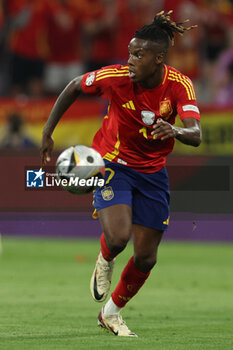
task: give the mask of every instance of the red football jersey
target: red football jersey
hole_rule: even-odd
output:
[[[162,118],[171,124],[173,124],[178,113],[181,119],[190,117],[200,120],[200,116],[196,101],[195,94],[191,80],[178,71],[164,64],[164,75],[162,83],[154,89],[145,89],[137,83],[133,83],[129,77],[129,66],[116,65],[112,66],[104,67],[100,70],[85,74],[82,80],[82,89],[84,93],[105,98],[110,102],[107,115],[105,116],[101,127],[96,134],[93,140],[92,147],[99,151],[103,158],[115,162],[126,165],[135,170],[146,173],[156,172],[165,166],[166,156],[172,151],[174,144],[174,139],[170,139],[162,141],[151,135],[152,127],[158,118]]]

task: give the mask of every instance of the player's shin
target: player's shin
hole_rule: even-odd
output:
[[[131,258],[125,267],[121,275],[121,278],[117,286],[112,294],[112,299],[115,304],[120,308],[124,307],[129,300],[136,294],[143,285],[148,277],[149,277],[150,272],[146,273],[139,271],[136,267],[134,263],[133,257],[131,257]]]

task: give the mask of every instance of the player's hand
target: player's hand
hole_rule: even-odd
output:
[[[160,138],[162,141],[170,138],[174,138],[177,136],[178,132],[177,128],[173,126],[169,123],[160,118],[158,118],[155,125],[153,125],[153,129],[154,129],[151,133],[151,135],[155,135],[157,136],[156,138],[162,137]]]
[[[51,154],[53,149],[54,143],[52,136],[45,134],[43,134],[42,140],[42,144],[40,150],[41,162],[42,166],[47,165],[45,164],[51,160]]]

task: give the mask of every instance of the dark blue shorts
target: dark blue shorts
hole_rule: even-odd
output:
[[[102,187],[98,187],[94,193],[93,205],[97,211],[110,206],[118,204],[128,204],[132,209],[132,222],[141,225],[159,230],[165,230],[168,228],[169,218],[169,205],[170,197],[168,177],[166,169],[165,167],[155,173],[140,173],[125,166],[117,163],[113,163],[105,160],[106,167],[105,170],[105,185]]]

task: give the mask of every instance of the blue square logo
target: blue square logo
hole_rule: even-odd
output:
[[[37,170],[27,170],[26,173],[26,187],[31,188],[37,188],[44,187],[44,172],[41,167],[41,169]]]

